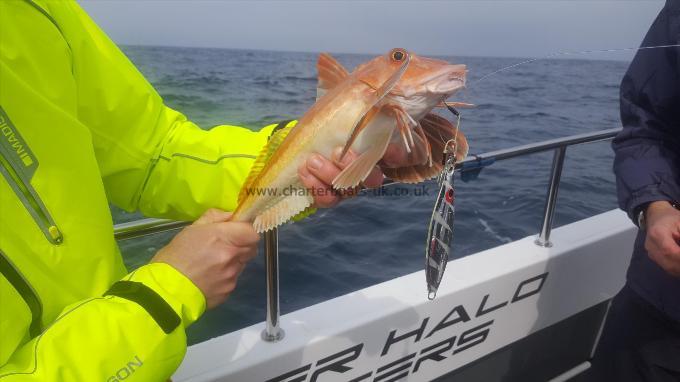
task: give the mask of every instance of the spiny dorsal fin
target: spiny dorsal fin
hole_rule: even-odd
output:
[[[253,186],[256,179],[263,169],[268,161],[290,132],[295,125],[296,124],[291,122],[284,127],[274,132],[269,139],[268,143],[261,150],[252,166],[250,171],[239,193],[237,200],[238,204],[242,203],[248,194],[247,190]]]
[[[300,221],[316,213],[317,210],[318,209],[312,206],[309,206],[304,210],[291,218],[291,220],[295,222]]]
[[[318,78],[317,93],[317,99],[321,98],[326,92],[334,87],[350,74],[337,60],[327,53],[320,53],[317,63]]]

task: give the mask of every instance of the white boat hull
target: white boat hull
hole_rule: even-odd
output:
[[[261,340],[262,323],[190,347],[184,362],[172,381],[282,381],[429,381],[447,374],[543,329],[608,300],[623,286],[635,235],[635,228],[621,211],[611,211],[554,230],[551,239],[554,247],[544,248],[534,244],[535,237],[529,237],[450,262],[435,301],[428,301],[424,273],[420,271],[354,292],[283,316],[280,323],[287,335],[281,342],[269,343]]]

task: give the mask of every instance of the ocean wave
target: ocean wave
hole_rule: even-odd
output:
[[[321,211],[311,217],[280,230],[282,308],[284,312],[313,304],[368,285],[422,269],[424,240],[434,197],[376,197],[368,195],[345,201],[335,208]],[[257,127],[294,116],[301,116],[313,103],[316,90],[315,55],[306,53],[251,52],[211,49],[135,48],[126,51],[143,73],[147,74],[168,104],[189,116],[200,125],[210,126],[222,120]],[[618,124],[618,85],[626,69],[626,63],[587,61],[547,61],[490,76],[459,97],[478,106],[463,111],[462,127],[473,150],[478,153],[602,128],[605,123]],[[458,192],[454,242],[454,257],[465,256],[496,245],[535,234],[540,226],[552,155],[548,153],[497,163],[481,172],[477,180],[456,183]],[[587,145],[593,149],[569,149],[555,217],[560,225],[615,207],[615,187],[612,176],[609,143]],[[247,267],[228,303],[209,313],[189,329],[189,342],[193,343],[263,320],[263,305],[252,301],[264,301],[263,264],[261,257]],[[154,249],[162,247],[172,235],[168,234],[123,242],[122,249],[128,265],[133,268],[147,261]],[[455,61],[465,63],[473,76],[490,73],[518,60],[458,56]],[[338,59],[349,68],[371,58],[365,55],[337,55]],[[114,208],[115,221],[131,218]],[[588,81],[574,81],[583,75],[588,73]],[[201,57],[188,60],[187,55]]]

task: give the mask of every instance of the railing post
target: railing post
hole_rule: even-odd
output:
[[[266,326],[261,335],[263,340],[269,342],[276,342],[282,340],[285,334],[283,330],[279,326],[280,313],[279,306],[279,288],[278,249],[278,236],[277,229],[275,228],[266,232],[264,236],[264,248],[265,252],[267,300],[266,315]]]
[[[552,228],[556,203],[564,161],[565,160],[566,146],[562,146],[555,149],[550,180],[546,200],[542,225],[539,236],[535,241],[535,244],[544,247],[551,247],[550,236]]]

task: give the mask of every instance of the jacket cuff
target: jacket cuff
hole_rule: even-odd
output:
[[[673,191],[671,187],[660,187],[655,185],[646,187],[632,194],[625,204],[621,206],[631,219],[635,222],[636,220],[635,212],[642,206],[651,202],[658,201],[662,201],[677,202],[677,199],[672,195]]]
[[[184,328],[186,328],[198,319],[204,313],[206,306],[206,302],[205,297],[201,291],[193,282],[180,272],[169,264],[157,262],[148,264],[141,267],[130,274],[126,280],[140,282],[155,291],[172,309],[181,319]]]

